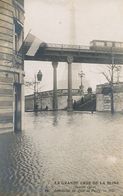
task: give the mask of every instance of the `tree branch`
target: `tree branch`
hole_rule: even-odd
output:
[[[110,84],[111,81],[108,76],[105,72],[102,72],[102,73]]]

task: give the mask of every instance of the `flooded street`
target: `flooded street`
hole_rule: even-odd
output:
[[[69,113],[63,111],[59,112],[41,112],[36,115],[32,113],[25,113],[25,130],[20,133],[6,133],[0,135],[0,192],[4,195],[20,195],[24,196],[28,195],[55,196],[89,196],[93,195],[110,196],[122,196],[123,194],[123,125],[123,114],[118,114],[112,115],[108,113],[95,113],[77,112]]]

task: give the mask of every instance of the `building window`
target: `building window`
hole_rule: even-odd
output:
[[[23,40],[23,27],[20,22],[16,19],[14,19],[14,50],[16,54],[19,50],[22,44]]]
[[[23,6],[24,6],[24,0],[16,0],[17,2]]]

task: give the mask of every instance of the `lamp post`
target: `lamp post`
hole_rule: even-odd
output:
[[[82,78],[83,80],[84,75],[85,75],[81,69],[80,73],[77,74],[79,75],[81,82],[79,88],[80,88],[80,92],[83,93],[83,87],[84,89]]]
[[[42,76],[42,73],[40,69],[37,74],[37,76],[35,73],[34,80],[34,112],[37,112],[38,110],[37,96],[38,94],[38,83],[41,82],[43,74]]]

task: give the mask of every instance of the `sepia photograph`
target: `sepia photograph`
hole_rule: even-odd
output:
[[[123,0],[30,0],[0,0],[0,196],[123,196],[123,86]]]

